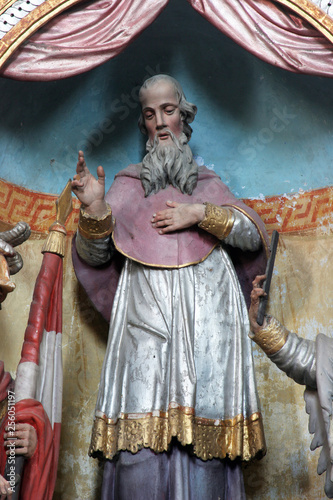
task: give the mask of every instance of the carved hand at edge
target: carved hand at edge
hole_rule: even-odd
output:
[[[12,498],[12,496],[10,484],[9,482],[5,480],[5,479],[0,473],[0,500],[11,500]]]
[[[265,296],[266,294],[260,284],[266,279],[266,275],[259,275],[252,281],[253,288],[251,292],[251,302],[249,312],[249,318],[252,332],[257,333],[261,329],[268,325],[265,318],[262,326],[257,323],[257,318],[260,299],[261,296]]]
[[[11,445],[15,444],[15,455],[22,455],[26,458],[31,458],[35,452],[37,445],[37,433],[34,427],[27,423],[17,423],[15,426],[15,431],[8,432],[8,428],[4,429],[7,431],[4,435],[4,443],[5,447],[9,447]],[[9,455],[10,451],[5,452]]]

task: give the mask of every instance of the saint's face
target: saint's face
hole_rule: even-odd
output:
[[[180,113],[178,98],[174,88],[173,84],[165,80],[161,80],[142,92],[141,104],[145,124],[150,141],[152,142],[157,134],[160,144],[167,144],[173,141],[170,136],[166,131],[168,128],[178,139],[183,131],[183,124]]]

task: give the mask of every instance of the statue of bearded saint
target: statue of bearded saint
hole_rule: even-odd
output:
[[[179,83],[167,75],[156,75],[144,83],[140,90],[141,115],[139,121],[139,130],[148,135],[147,152],[142,161],[119,172],[106,195],[104,169],[97,167],[97,180],[90,172],[80,151],[72,189],[82,203],[73,256],[74,267],[78,278],[96,307],[110,323],[110,333],[102,370],[89,455],[105,459],[102,500],[117,500],[157,498],[175,499],[214,498],[243,500],[245,496],[240,461],[260,456],[265,452],[265,444],[253,365],[247,308],[244,297],[249,295],[246,283],[253,281],[255,269],[265,269],[265,250],[268,240],[262,221],[251,209],[235,198],[216,173],[196,163],[189,145],[196,106],[187,101]]]
[[[20,254],[13,248],[21,244],[29,238],[31,233],[29,225],[25,222],[19,222],[15,227],[7,231],[0,232],[0,305],[6,298],[8,293],[15,289],[15,284],[11,281],[10,276],[15,274],[20,271],[23,266],[23,260]]]

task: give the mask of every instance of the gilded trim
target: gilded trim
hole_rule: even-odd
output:
[[[130,255],[123,251],[117,244],[114,237],[114,234],[112,234],[112,239],[116,250],[127,258],[134,261],[147,266],[155,268],[174,269],[178,269],[198,264],[204,261],[213,251],[220,243],[220,241],[216,241],[216,242],[205,256],[199,260],[179,265],[172,265],[154,264],[147,262],[134,258]],[[222,207],[230,207],[236,209],[242,213],[251,220],[256,227],[260,235],[262,243],[264,247],[267,259],[269,257],[270,251],[262,232],[253,218],[244,210],[236,206],[230,205],[225,205]]]
[[[298,14],[302,18],[306,20],[320,32],[333,44],[333,19],[320,8],[312,2],[308,0],[275,0],[279,3],[287,7]]]
[[[234,222],[234,216],[230,209],[226,208],[222,206],[218,206],[210,203],[205,203],[205,216],[203,220],[197,226],[206,231],[215,236],[220,240],[225,239],[230,233],[232,229]]]
[[[287,340],[289,332],[277,319],[273,317],[269,317],[268,325],[264,328],[262,328],[255,334],[250,334],[250,338],[259,345],[268,356],[272,355],[276,353],[283,347]]]
[[[156,452],[167,451],[172,438],[176,437],[182,445],[193,445],[193,451],[196,456],[204,460],[215,458],[223,459],[228,457],[232,460],[239,458],[246,461],[263,456],[266,451],[266,446],[263,428],[262,417],[260,413],[255,413],[246,419],[242,414],[227,420],[217,420],[195,417],[192,408],[171,408],[165,413],[136,415],[130,414],[123,415],[115,422],[105,417],[95,417],[89,454],[94,457],[112,459],[119,450],[126,450],[136,453],[145,446]]]
[[[125,253],[116,243],[114,237],[112,233],[112,237],[114,245],[117,251],[123,255],[127,258],[135,262],[137,262],[146,266],[155,268],[174,269],[178,269],[198,264],[204,261],[220,243],[219,241],[216,242],[205,256],[199,260],[179,265],[172,265],[154,264],[139,260]]]
[[[14,4],[17,0],[3,0],[3,3],[2,6],[0,1],[0,15],[1,15]]]
[[[107,213],[100,217],[88,214],[81,206],[80,212],[78,230],[82,236],[88,239],[97,239],[102,238],[111,234],[113,228],[112,219],[112,213],[111,208],[107,203]]]
[[[67,233],[65,227],[57,222],[54,222],[49,229],[50,232],[44,244],[41,252],[44,253],[48,252],[49,253],[53,253],[63,257],[65,256],[65,241]]]

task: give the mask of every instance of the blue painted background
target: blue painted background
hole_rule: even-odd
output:
[[[179,79],[189,100],[197,104],[199,110],[193,126],[194,132],[190,145],[199,159],[219,174],[237,196],[244,198],[295,192],[333,185],[333,146],[332,83],[330,79],[293,74],[266,64],[248,53],[226,37],[204,19],[184,0],[173,0],[155,22],[119,56],[100,67],[87,73],[66,80],[44,83],[0,79],[0,177],[25,187],[39,191],[59,194],[69,178],[74,175],[78,148],[85,150],[87,162],[93,172],[102,163],[107,173],[107,184],[111,183],[116,172],[131,163],[140,161],[144,153],[145,140],[137,128],[139,109],[137,95],[139,87],[145,77],[159,72],[168,73]]]

